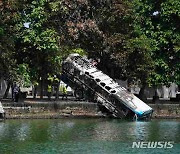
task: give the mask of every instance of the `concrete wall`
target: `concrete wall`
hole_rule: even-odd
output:
[[[53,118],[74,117],[94,117],[98,118],[100,117],[104,117],[99,111],[96,103],[80,102],[73,102],[75,101],[69,102],[57,102],[53,101],[55,102],[27,102],[16,104],[8,102],[8,103],[3,102],[4,109],[6,113],[6,118]],[[154,109],[153,118],[172,118],[172,119],[176,118],[180,119],[180,104],[148,104]]]
[[[178,118],[179,120],[180,116],[180,104],[149,104],[153,109],[154,110],[153,117],[154,118]]]
[[[177,93],[178,93],[178,87],[175,83],[171,83],[171,85],[169,87],[165,86],[160,86],[156,89],[157,91],[158,96],[165,99],[171,98],[175,98]],[[151,98],[153,97],[155,93],[155,89],[151,87],[147,87],[146,86],[145,93],[147,97],[147,98]],[[138,85],[133,85],[135,86],[130,87],[130,91],[135,94],[139,94],[140,88]],[[126,88],[129,88],[127,84],[127,81],[117,80],[115,80],[119,83],[118,84]],[[179,90],[180,92],[180,89]]]
[[[7,119],[16,118],[53,118],[72,117],[100,117],[103,116],[98,114],[98,109],[97,104],[93,103],[79,102],[69,102],[65,103],[61,102],[46,102],[30,103],[26,102],[24,103],[20,103],[16,104],[12,103],[3,103],[4,109],[6,113],[6,117]]]

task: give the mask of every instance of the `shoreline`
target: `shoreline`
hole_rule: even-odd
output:
[[[110,118],[100,112],[96,103],[81,101],[70,100],[66,101],[58,100],[57,101],[51,100],[52,101],[44,100],[27,100],[29,99],[16,103],[9,101],[3,101],[2,99],[2,104],[4,109],[6,113],[6,115],[5,119],[53,119],[74,118]],[[148,104],[149,106],[153,108],[154,112],[152,118],[153,119],[180,119],[180,104],[178,101],[178,104]]]
[[[101,116],[95,116],[80,115],[76,116],[35,116],[31,117],[33,116],[23,117],[17,116],[5,118],[6,119],[0,119],[0,123],[2,121],[9,120],[18,119],[20,120],[27,119],[31,120],[36,119],[103,119],[101,118],[105,119],[104,118],[108,119],[112,119],[112,118]],[[175,120],[180,120],[180,117],[166,116],[158,116],[156,117],[152,117],[151,120],[164,120],[168,119]],[[116,119],[118,118],[113,118]],[[121,118],[120,120],[122,120]]]

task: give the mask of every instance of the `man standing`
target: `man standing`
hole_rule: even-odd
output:
[[[13,96],[14,102],[18,102],[19,98],[20,89],[19,84],[18,86],[15,82],[13,90]]]
[[[48,99],[51,100],[52,92],[52,85],[50,83],[47,88],[48,95]]]
[[[64,97],[67,101],[67,88],[68,86],[64,84],[60,84],[60,85],[59,89],[62,94],[62,100],[64,100]]]

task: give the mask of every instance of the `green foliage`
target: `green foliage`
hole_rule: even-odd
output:
[[[19,10],[20,6],[17,0],[16,2],[8,0],[6,0],[8,1],[1,1],[0,4],[0,77],[3,77],[4,79],[12,82],[16,77],[17,79],[16,66],[16,61],[13,56],[14,56],[14,51],[15,53],[14,46],[15,30],[14,23],[15,25],[18,19],[17,11]]]
[[[62,60],[67,57],[70,53],[78,53],[81,55],[87,55],[88,57],[100,59],[98,66],[101,70],[115,78],[121,78],[139,81],[143,84],[157,85],[162,84],[169,84],[171,81],[180,84],[180,20],[180,4],[179,0],[158,1],[154,0],[136,0],[132,1],[128,0],[118,0],[112,1],[106,0],[102,1],[86,0],[54,0],[22,1],[18,0],[16,1],[9,0],[0,2],[0,75],[10,80],[14,80],[18,78],[23,80],[25,85],[29,85],[30,81],[40,81],[40,79],[47,79],[49,75],[60,74]],[[24,26],[25,23],[29,23],[29,28]]]
[[[75,49],[74,49],[69,52],[73,53],[77,53],[82,56],[87,55],[87,54],[83,49],[79,48]]]
[[[31,83],[30,78],[29,68],[27,64],[19,64],[17,70],[18,77],[18,81],[16,82],[19,82],[21,87],[30,87]]]
[[[100,59],[99,68],[108,73],[109,73],[108,69],[117,70],[118,67],[119,74],[114,73],[114,77],[119,78],[126,75],[125,67],[127,64],[126,59],[129,52],[124,49],[125,45],[125,42],[129,36],[129,24],[130,20],[125,19],[125,15],[129,14],[130,10],[128,0],[124,1],[125,0],[108,1],[110,0],[98,1],[85,0],[79,1],[80,0],[71,1],[64,0],[60,1],[53,1],[50,6],[53,11],[51,19],[51,23],[54,27],[61,37],[60,39],[61,45],[65,45],[65,53],[74,52],[70,49],[76,49],[80,48],[87,52],[88,57]]]
[[[17,43],[17,51],[16,56],[19,64],[20,63],[27,63],[30,68],[30,72],[29,72],[32,80],[40,80],[40,78],[47,78],[47,73],[54,74],[58,74],[60,70],[61,62],[61,58],[59,44],[59,37],[56,31],[50,26],[48,26],[49,22],[48,21],[50,17],[50,15],[48,11],[48,7],[49,1],[47,0],[41,0],[39,1],[32,1],[32,3],[27,4],[23,11],[24,12],[21,17],[22,19],[21,23],[19,23],[19,27]],[[29,23],[29,28],[25,28],[24,26],[24,22]]]
[[[179,76],[180,72],[180,49],[179,51],[180,45],[180,24],[179,26],[180,20],[180,4],[179,0],[158,1],[152,0],[154,1],[143,0],[145,1],[138,0],[133,1],[134,9],[134,27],[136,35],[146,35],[148,39],[150,39],[152,43],[150,44],[152,49],[150,50],[153,61],[154,59],[155,71],[151,73],[151,77],[148,80],[151,85],[168,84],[172,82],[179,84],[180,80]]]
[[[135,82],[140,80],[141,84],[146,84],[148,83],[148,79],[150,75],[150,74],[154,72],[154,63],[152,58],[151,57],[151,52],[153,49],[151,46],[152,43],[150,38],[149,40],[145,35],[141,35],[138,37],[129,39],[126,44],[129,52],[127,60],[127,64],[128,62],[126,69],[128,73],[128,78],[132,81],[130,82]]]
[[[67,46],[63,48],[63,54],[62,55],[63,59],[67,57],[69,54],[73,53],[77,53],[82,56],[87,55],[87,54],[84,50],[80,48],[72,49]]]

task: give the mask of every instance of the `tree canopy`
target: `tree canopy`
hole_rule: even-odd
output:
[[[16,73],[15,65],[16,61],[17,60],[13,59],[14,51],[14,41],[15,36],[14,33],[15,29],[14,27],[15,23],[18,19],[18,10],[15,3],[11,3],[8,1],[0,1],[0,76],[4,76],[7,80],[11,80],[15,79]]]
[[[155,71],[151,73],[151,77],[149,79],[149,83],[153,85],[166,84],[167,86],[170,82],[174,82],[180,85],[180,4],[179,0],[154,1],[142,0],[144,1],[138,0],[134,0],[133,3],[134,9],[133,11],[135,16],[134,25],[135,33],[140,36],[146,36],[150,43],[150,54],[154,62],[155,67]]]
[[[149,84],[150,85],[168,84],[173,82],[180,84],[180,17],[180,2],[177,0],[155,1],[141,0],[113,0],[102,0],[98,1],[94,0],[37,0],[19,0],[15,1],[11,0],[4,0],[0,2],[0,76],[8,80],[24,80],[26,86],[30,82],[42,82],[48,78],[48,74],[51,75],[55,74],[57,75],[61,73],[61,62],[69,53],[76,52],[83,54],[87,54],[89,58],[99,59],[98,67],[113,78],[127,79],[130,81],[139,81],[143,85]]]

